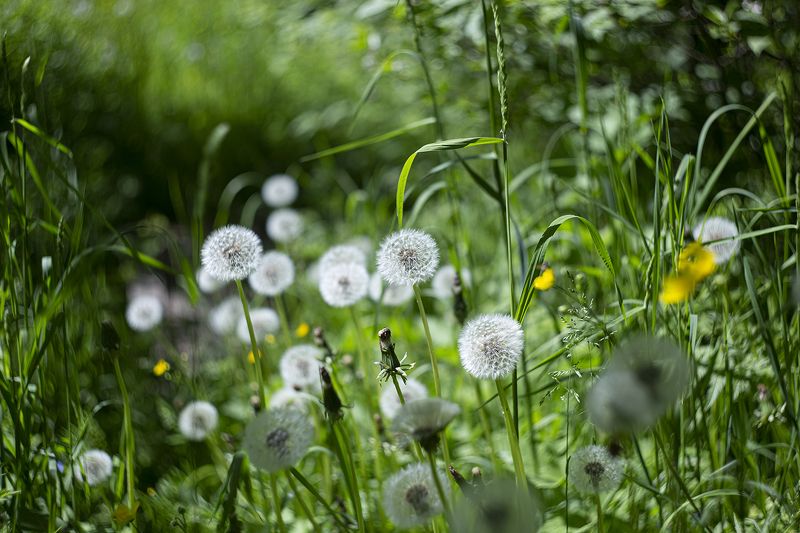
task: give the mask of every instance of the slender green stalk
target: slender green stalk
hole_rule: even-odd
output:
[[[276,518],[279,530],[282,533],[286,533],[287,531],[283,520],[281,506],[281,501],[277,486],[276,475],[274,474],[269,474],[269,480],[270,486]]]
[[[436,463],[432,450],[427,450],[427,456],[431,471],[432,477],[444,509],[446,515],[450,515],[450,507],[436,468]]]
[[[341,527],[345,529],[349,529],[345,523],[342,520],[339,512],[332,508],[328,502],[319,492],[309,480],[298,470],[293,467],[289,469],[289,473],[301,483],[317,501],[321,503],[326,510],[330,513],[332,517],[337,523]]]
[[[510,447],[514,464],[516,480],[518,488],[526,494],[528,493],[528,484],[523,461],[511,414],[502,381],[499,379],[495,381],[503,412]]]
[[[365,532],[366,530],[358,485],[358,480],[355,471],[352,454],[347,439],[341,435],[340,427],[338,422],[331,422],[330,426],[333,433],[336,449],[349,491],[357,521],[359,532]]]
[[[135,445],[130,403],[126,385],[120,368],[118,359],[116,355],[112,355],[112,359],[116,378],[123,404],[123,416],[124,448],[125,470],[127,489],[127,498],[129,510],[133,511],[135,506],[134,463]]]
[[[436,397],[441,397],[441,390],[437,360],[434,353],[432,339],[420,289],[416,284],[413,288],[424,329],[428,351],[431,362],[434,384],[434,389]]]
[[[275,304],[280,320],[281,328],[286,346],[291,346],[292,342],[292,337],[289,326],[288,316],[282,295],[279,294],[275,296]]]
[[[311,524],[313,531],[319,531],[319,526],[315,520],[313,511],[309,507],[300,493],[294,478],[290,474],[289,472],[285,472],[286,478],[290,486],[301,509]]]
[[[604,529],[603,517],[603,513],[601,504],[600,495],[596,493],[595,498],[596,509],[597,521],[597,533],[603,533]]]
[[[242,305],[248,329],[254,361],[254,364],[258,389],[258,398],[262,407],[266,406],[265,386],[262,368],[262,360],[261,353],[258,348],[258,344],[256,338],[241,280],[236,280],[236,284]]]
[[[391,376],[396,392],[398,395],[401,405],[405,405],[406,402],[403,394],[398,382],[396,375],[393,373]],[[420,447],[418,442],[413,441],[413,445],[414,453],[417,459],[421,461],[422,455],[422,451]]]

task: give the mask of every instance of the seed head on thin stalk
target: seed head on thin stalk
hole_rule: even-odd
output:
[[[452,515],[451,530],[461,533],[500,533],[537,532],[543,521],[543,516],[535,499],[529,494],[518,489],[513,479],[505,478],[498,478],[485,483],[479,477],[473,477],[472,483],[463,488],[465,496],[456,507]]]
[[[210,329],[215,333],[219,335],[226,335],[234,332],[240,319],[244,317],[241,304],[239,297],[229,297],[224,300],[211,309],[208,314],[208,321]]]
[[[356,263],[344,263],[332,266],[321,272],[319,287],[320,293],[324,301],[332,307],[348,307],[356,303],[366,295],[369,281],[369,277],[365,267]]]
[[[402,229],[385,238],[377,254],[377,268],[383,280],[390,284],[409,286],[425,282],[433,276],[439,264],[439,255],[438,246],[432,236],[425,232],[414,229]]]
[[[262,246],[259,237],[251,230],[242,226],[234,225],[229,225],[217,229],[208,235],[203,244],[201,251],[201,260],[203,266],[211,277],[223,282],[245,279],[255,268],[262,252]]]
[[[294,466],[306,453],[314,439],[314,428],[307,415],[294,407],[286,406],[262,411],[249,423],[245,431],[243,446],[253,464],[257,467],[272,473]]]
[[[319,370],[321,387],[322,388],[323,404],[327,418],[332,421],[340,420],[343,416],[343,404],[334,387],[330,374],[324,366],[320,366]]]
[[[470,374],[480,379],[498,379],[510,375],[516,367],[520,359],[524,344],[524,335],[521,325],[509,315],[501,314],[490,314],[477,317],[467,322],[459,336],[458,345],[461,362],[465,370]]]
[[[354,263],[366,267],[367,260],[366,255],[362,249],[357,246],[349,244],[343,244],[331,247],[323,254],[319,260],[319,268],[323,271],[337,265]]]
[[[386,481],[383,491],[383,505],[387,515],[394,524],[401,529],[407,529],[425,524],[444,511],[444,504],[441,500],[431,472],[426,464],[416,463],[407,466],[393,475]],[[438,473],[442,486],[446,488],[446,496],[449,495],[449,484],[442,473]]]
[[[74,468],[74,473],[77,480],[81,482],[85,480],[89,486],[96,486],[104,482],[112,475],[113,469],[113,461],[109,454],[102,450],[96,449],[90,449],[82,454]]]
[[[624,474],[624,460],[618,457],[612,456],[606,447],[595,445],[590,445],[577,450],[570,458],[568,473],[570,481],[579,492],[595,494],[614,490],[618,487]]]
[[[321,360],[324,354],[322,350],[310,344],[303,344],[291,347],[284,352],[280,362],[280,373],[284,381],[285,386],[308,392],[319,393],[320,389],[319,369],[322,365]]]
[[[186,405],[179,415],[178,422],[179,431],[189,440],[194,441],[202,441],[218,426],[218,413],[216,408],[210,403],[206,401],[195,401]]]
[[[304,227],[303,219],[299,213],[293,209],[289,208],[281,208],[273,212],[268,218],[266,224],[266,230],[267,234],[273,241],[281,243],[287,243],[295,240],[303,233]]]
[[[392,426],[400,441],[404,444],[414,441],[418,442],[423,449],[428,452],[434,451],[440,441],[440,434],[453,419],[460,414],[461,410],[456,404],[439,398],[423,398],[410,401],[401,406],[393,420]]]
[[[266,253],[262,256],[253,272],[248,278],[249,285],[256,293],[267,296],[275,296],[281,294],[294,282],[295,274],[294,264],[289,256],[283,253],[274,250]]]
[[[134,297],[129,303],[126,310],[126,319],[130,327],[135,330],[142,332],[151,330],[161,323],[164,312],[164,308],[160,300],[155,295],[143,294]]]
[[[286,174],[276,174],[267,178],[263,184],[261,190],[261,196],[267,206],[272,207],[285,207],[292,204],[296,199],[298,195],[299,189],[297,182],[293,177]]]

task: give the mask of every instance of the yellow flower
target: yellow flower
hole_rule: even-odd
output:
[[[702,280],[714,272],[716,265],[713,252],[698,242],[691,242],[679,254],[678,271],[679,275],[690,277],[695,283]]]
[[[160,359],[153,367],[153,372],[155,376],[160,377],[170,370],[170,364],[166,361],[164,359]]]
[[[686,275],[671,275],[664,279],[661,293],[658,299],[664,304],[673,304],[682,302],[688,299],[694,290],[696,283],[693,277]]]
[[[267,334],[265,338],[267,343],[270,344],[275,344],[276,342],[276,338],[275,336],[271,334]]]
[[[297,326],[295,333],[298,338],[302,338],[309,334],[310,329],[309,325],[304,322]]]
[[[248,360],[250,364],[255,364],[255,358],[252,350],[248,352]]]
[[[546,291],[552,288],[555,281],[555,277],[553,269],[548,266],[541,274],[534,279],[533,283],[533,287],[537,290],[542,291]]]

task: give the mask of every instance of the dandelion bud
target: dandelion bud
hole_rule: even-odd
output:
[[[249,401],[251,407],[254,411],[256,413],[260,412],[262,408],[260,397],[256,394],[250,396]]]
[[[701,243],[706,245],[714,255],[716,264],[721,265],[728,261],[738,250],[740,246],[740,240],[728,240],[724,242],[714,242],[710,244],[705,244],[714,241],[726,239],[732,239],[738,236],[738,229],[735,223],[727,218],[712,216],[698,223],[693,229],[694,238]]]
[[[468,311],[465,299],[464,300],[463,290],[459,276],[456,276],[454,281],[453,290],[454,297],[453,304],[453,312],[459,323],[463,325],[468,314]]]
[[[406,529],[425,524],[444,511],[443,503],[440,498],[431,471],[427,465],[419,463],[407,466],[392,476],[384,484],[383,495],[384,510],[391,521],[400,529]],[[436,472],[445,493],[445,497],[449,496],[449,484],[443,474]]]
[[[282,407],[263,411],[254,418],[247,426],[243,441],[243,446],[253,465],[268,472],[276,472],[294,466],[306,453],[314,438],[314,428],[308,417],[300,411],[291,407]]]
[[[469,482],[451,465],[449,465],[448,470],[451,476],[456,483],[463,492],[468,492],[471,488]]]
[[[268,218],[266,224],[266,233],[274,242],[285,243],[296,240],[302,234],[304,227],[302,218],[298,212],[289,208],[284,208],[275,210]]]
[[[259,237],[251,230],[242,226],[234,225],[229,225],[217,229],[208,235],[201,250],[201,258],[202,264],[210,276],[220,281],[228,281],[245,279],[255,268],[262,252],[262,246]]]
[[[580,449],[574,453],[570,459],[568,473],[569,480],[579,492],[584,493],[596,494],[613,490],[618,487],[624,474],[624,459],[612,456],[604,446],[592,445]]]
[[[292,204],[297,199],[299,188],[297,182],[293,177],[286,174],[275,174],[266,179],[261,188],[261,196],[267,206],[274,207],[284,207]]]
[[[404,286],[409,286],[425,282],[433,276],[439,263],[439,254],[437,245],[432,236],[425,232],[413,229],[403,229],[388,236],[384,240],[377,254],[377,269],[384,281],[390,284]]]
[[[195,401],[186,405],[179,415],[178,422],[179,431],[189,440],[194,441],[202,441],[217,427],[218,421],[218,413],[216,408],[210,403],[206,401]]]
[[[522,353],[524,341],[524,334],[521,325],[509,315],[499,314],[482,315],[469,321],[463,328],[458,341],[459,352],[462,365],[469,374],[481,379],[498,379],[509,375],[516,367]]]
[[[325,352],[326,359],[334,359],[334,353],[328,342],[325,336],[323,328],[319,327],[314,327],[314,340],[315,344]]]
[[[482,472],[480,468],[481,467],[475,466],[471,469],[471,472],[473,484],[482,479]]]
[[[339,420],[343,415],[342,411],[343,405],[333,385],[331,377],[327,370],[324,366],[320,366],[319,369],[323,398],[323,405],[325,409],[326,415],[330,420]]]
[[[85,481],[90,486],[96,486],[104,482],[112,475],[113,469],[113,462],[111,456],[103,450],[96,449],[92,449],[82,453],[74,471],[76,479],[81,482]]]

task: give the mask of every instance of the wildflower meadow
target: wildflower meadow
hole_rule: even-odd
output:
[[[150,0],[10,0],[0,4],[0,313],[0,531],[14,532],[590,532],[800,532],[800,6],[795,0],[429,0],[175,2]]]

